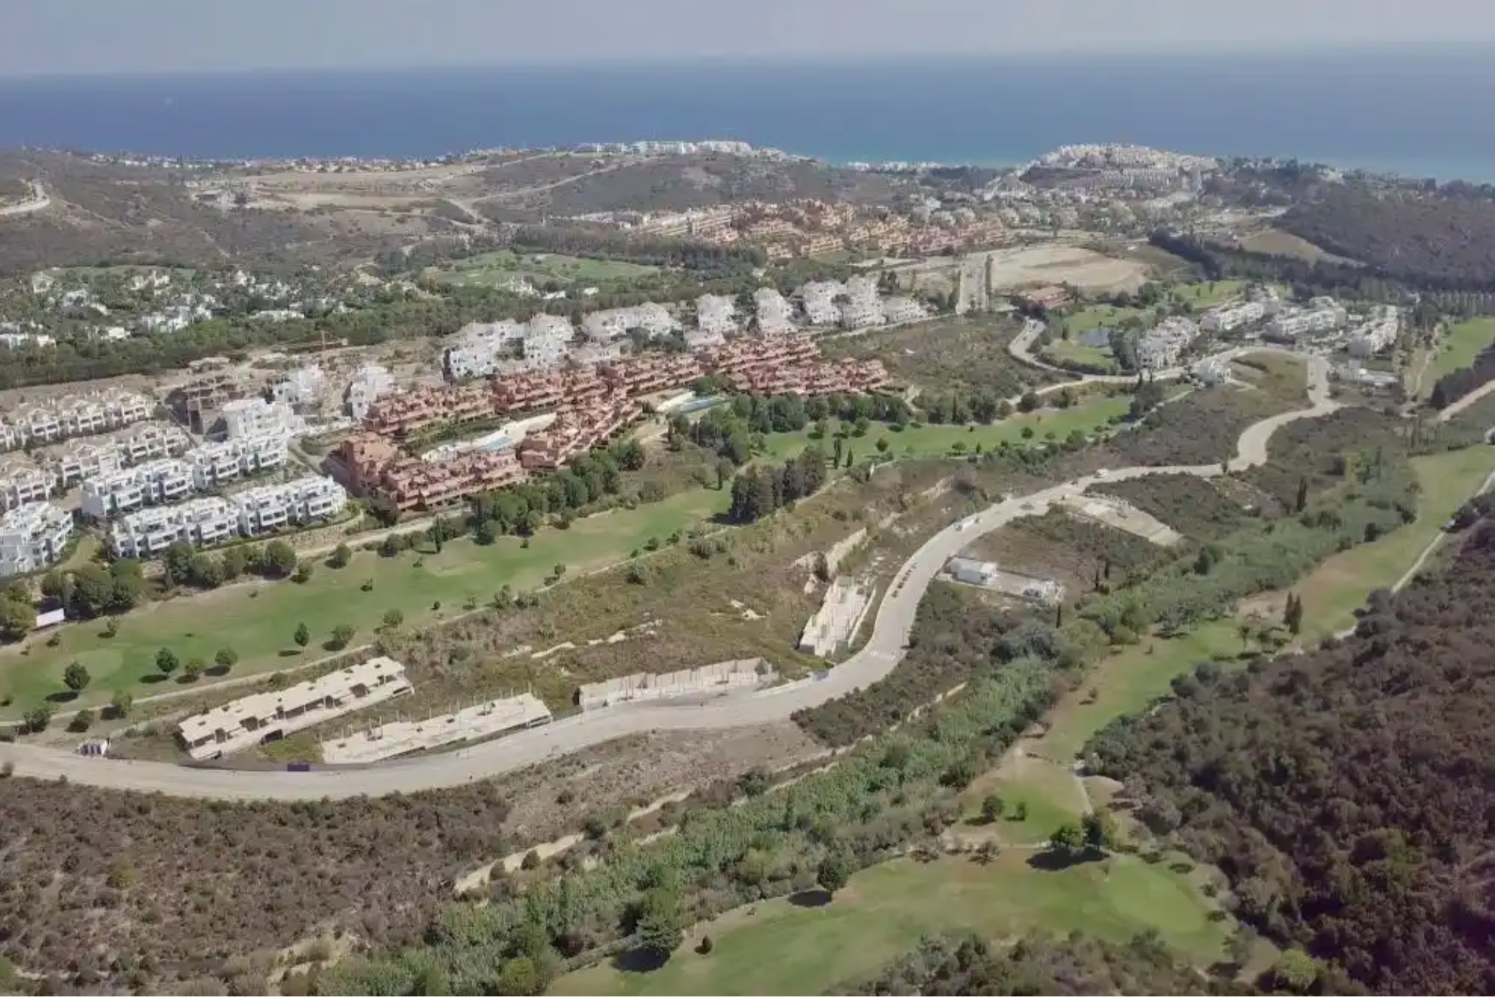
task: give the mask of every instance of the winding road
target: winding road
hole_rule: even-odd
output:
[[[376,766],[321,769],[308,772],[247,771],[179,766],[160,762],[94,758],[34,745],[0,743],[0,763],[9,763],[15,775],[44,779],[65,778],[77,784],[199,798],[307,800],[387,795],[456,786],[504,773],[625,736],[661,731],[726,728],[770,723],[882,680],[901,660],[922,594],[950,559],[982,535],[1018,519],[1036,515],[1062,498],[1079,495],[1092,485],[1158,474],[1190,474],[1210,479],[1223,473],[1221,464],[1195,466],[1135,467],[1112,470],[1002,501],[934,535],[902,565],[877,608],[872,634],[863,649],[822,675],[764,690],[715,697],[613,706],[448,753],[420,756]],[[1308,356],[1310,407],[1267,419],[1244,430],[1229,468],[1236,471],[1266,462],[1269,439],[1280,426],[1297,419],[1324,416],[1339,407],[1329,399],[1326,359]]]
[[[32,192],[31,198],[26,201],[8,206],[0,207],[0,217],[21,215],[43,210],[50,206],[51,200],[43,185],[38,181],[29,181]]]

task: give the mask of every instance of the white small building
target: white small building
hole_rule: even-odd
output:
[[[272,387],[274,400],[295,408],[318,406],[328,391],[328,376],[318,365],[314,364],[290,371],[284,379]]]
[[[126,464],[121,448],[115,445],[95,443],[85,440],[79,440],[67,446],[49,465],[60,485],[67,486],[84,479],[104,477],[120,471]]]
[[[0,577],[41,571],[62,558],[73,527],[72,516],[65,510],[48,502],[33,502],[10,510],[0,517]]]
[[[1228,378],[1229,372],[1228,366],[1223,359],[1210,357],[1202,361],[1195,367],[1194,372],[1197,377],[1206,384],[1211,385],[1221,384]]]
[[[845,285],[846,299],[839,309],[841,326],[846,329],[859,329],[882,325],[887,321],[876,278],[869,276],[856,276],[850,278]]]
[[[1267,313],[1266,305],[1260,301],[1249,301],[1218,306],[1205,313],[1202,319],[1202,329],[1211,332],[1228,332],[1261,320]]]
[[[885,299],[882,305],[886,322],[890,324],[902,323],[922,320],[928,317],[929,313],[927,309],[922,303],[911,297],[905,296],[892,296]]]
[[[216,496],[189,500],[177,505],[145,509],[122,516],[111,529],[110,546],[116,557],[146,559],[158,554],[174,541],[183,540],[197,547],[204,547],[227,540],[238,535],[238,512],[229,502]]]
[[[381,365],[372,363],[360,367],[353,375],[347,388],[347,403],[350,414],[356,421],[362,421],[374,401],[395,391],[395,380],[389,369]]]
[[[506,320],[492,323],[471,323],[461,329],[454,344],[444,353],[444,374],[448,379],[459,380],[492,375],[497,372],[501,359],[514,352],[516,342],[526,339],[527,326],[516,321]]]
[[[966,584],[986,586],[994,582],[999,574],[999,566],[994,562],[988,562],[955,556],[948,561],[947,570],[950,576],[955,580]]]
[[[248,436],[262,436],[279,432],[286,439],[303,432],[305,425],[303,421],[285,401],[268,401],[258,397],[231,400],[223,405],[222,412],[226,424],[227,436],[230,440]]]
[[[844,285],[837,281],[809,281],[799,289],[803,313],[808,323],[817,326],[829,326],[839,324],[842,315],[838,300],[846,293]]]
[[[1137,356],[1140,366],[1145,370],[1158,371],[1172,367],[1178,363],[1182,354],[1200,334],[1197,325],[1191,320],[1172,315],[1142,336],[1137,343]]]
[[[1349,352],[1356,357],[1369,357],[1391,347],[1397,340],[1400,329],[1400,309],[1390,305],[1382,305],[1376,307],[1368,319],[1355,328],[1351,333],[1347,346]]]
[[[185,461],[173,458],[162,458],[83,481],[81,507],[83,515],[99,521],[149,505],[163,505],[185,498],[194,489],[192,467]]]
[[[258,487],[234,494],[227,499],[237,512],[239,530],[243,535],[252,536],[280,530],[289,525],[307,523],[336,516],[347,506],[348,496],[344,489],[331,479],[318,476],[308,476],[292,482]]]

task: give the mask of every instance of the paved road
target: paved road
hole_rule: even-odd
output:
[[[0,217],[20,215],[43,210],[50,206],[50,196],[39,181],[31,181],[32,197],[28,201],[5,207],[0,207]]]
[[[873,630],[864,648],[820,677],[770,689],[696,701],[615,706],[449,753],[418,757],[375,767],[322,770],[303,773],[234,771],[184,767],[158,762],[96,759],[34,745],[0,744],[0,761],[12,764],[16,775],[50,779],[65,777],[74,783],[182,796],[228,799],[308,799],[374,796],[454,786],[532,765],[547,759],[629,735],[657,731],[722,728],[770,723],[882,680],[900,660],[923,593],[949,560],[981,535],[1020,518],[1038,514],[1056,500],[1081,494],[1091,485],[1151,475],[1181,473],[1213,478],[1222,472],[1221,465],[1121,468],[1005,500],[935,534],[902,565],[877,609]],[[1328,399],[1327,362],[1315,357],[1309,365],[1309,408],[1264,420],[1243,432],[1231,468],[1239,470],[1266,461],[1266,446],[1275,429],[1294,419],[1321,416],[1338,407]]]

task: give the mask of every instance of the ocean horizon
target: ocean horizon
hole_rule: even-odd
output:
[[[1014,166],[1065,143],[1126,142],[1207,155],[1279,156],[1421,177],[1494,183],[1494,49],[1475,47],[1455,50],[1298,52],[1212,55],[809,62],[697,62],[673,64],[537,65],[508,67],[0,78],[0,144],[227,159],[312,157],[417,158],[476,148],[562,146],[591,142],[732,139],[831,162],[916,161]]]

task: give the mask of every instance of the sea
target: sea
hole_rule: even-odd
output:
[[[1062,144],[1122,141],[1207,155],[1271,155],[1417,176],[1494,183],[1495,66],[1493,46],[1456,49],[1379,49],[1137,57],[1086,56],[848,62],[699,61],[664,64],[537,65],[475,68],[0,78],[0,147],[41,146],[215,158],[300,157],[422,157],[475,148],[532,147],[650,139],[735,139],[832,162],[915,161],[1015,166]]]

